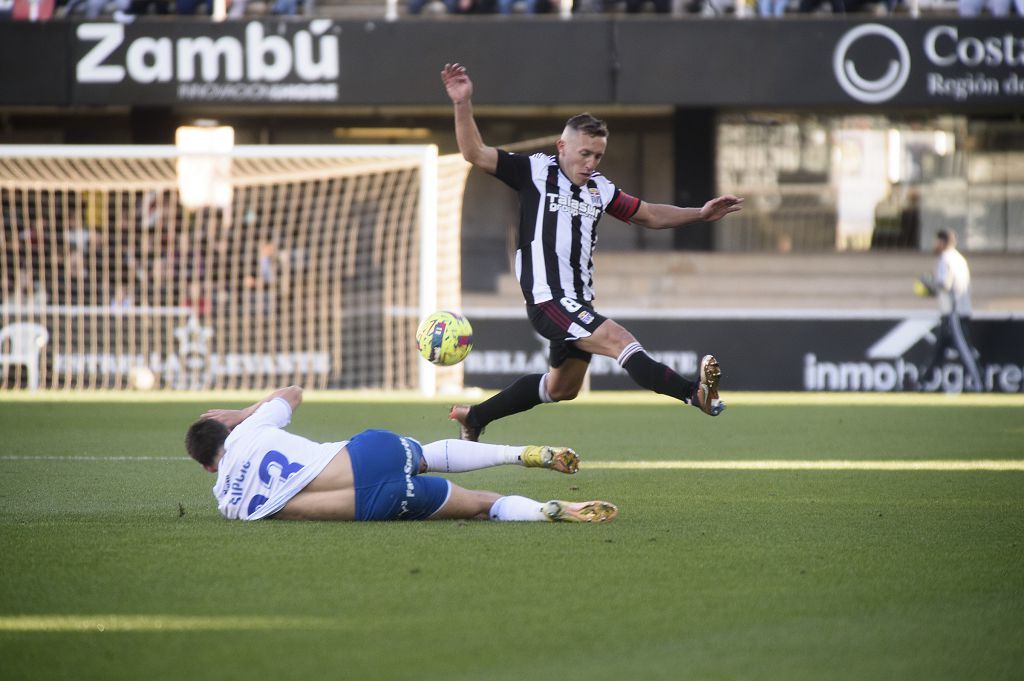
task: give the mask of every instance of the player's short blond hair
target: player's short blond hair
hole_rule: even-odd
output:
[[[609,135],[607,124],[602,120],[595,117],[588,112],[584,112],[571,117],[566,123],[565,128],[576,131],[591,137],[598,137],[605,138]]]

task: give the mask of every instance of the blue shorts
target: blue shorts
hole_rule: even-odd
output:
[[[353,437],[347,445],[353,471],[355,490],[355,519],[359,521],[374,520],[420,520],[429,518],[446,502],[450,494],[451,483],[443,478],[418,475],[422,457],[422,447],[418,441],[383,430],[366,430]]]

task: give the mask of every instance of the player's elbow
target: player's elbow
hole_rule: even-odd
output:
[[[298,385],[293,385],[284,389],[280,396],[287,401],[293,410],[301,404],[303,399],[303,388]]]
[[[486,170],[486,159],[487,157],[484,148],[468,150],[463,152],[463,158],[474,166]]]
[[[496,149],[483,145],[470,147],[460,148],[464,159],[475,167],[492,174],[496,172],[498,155]]]

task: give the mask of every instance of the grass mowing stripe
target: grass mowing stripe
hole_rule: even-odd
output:
[[[765,470],[804,470],[837,471],[851,470],[883,472],[888,471],[1024,471],[1024,460],[869,460],[861,461],[839,460],[756,460],[726,461],[666,460],[662,461],[601,461],[581,463],[581,469],[640,470],[729,470],[742,471]]]
[[[193,460],[186,457],[131,456],[115,456],[55,455],[51,456],[41,455],[0,455],[0,461],[182,461],[189,462]]]
[[[1002,460],[981,459],[977,460],[868,460],[862,461],[840,460],[671,460],[649,461],[598,461],[581,463],[582,469],[626,470],[731,470],[742,471],[765,470],[807,470],[836,471],[853,470],[883,472],[888,471],[1024,471],[1024,460]],[[0,456],[0,461],[17,461],[21,460],[40,461],[173,461],[192,462],[187,457],[124,456]]]
[[[139,632],[162,631],[252,631],[275,630],[286,627],[297,629],[324,629],[339,628],[340,623],[330,619],[309,617],[221,616],[132,615],[131,615],[18,615],[14,616],[0,616],[0,632]]]
[[[872,406],[1015,407],[1024,406],[1024,393],[964,393],[960,394],[895,392],[883,393],[825,392],[754,392],[725,390],[722,397],[734,411],[737,406],[783,405],[788,406]],[[161,405],[194,403],[200,406],[190,415],[197,419],[207,407],[233,403],[246,404],[264,399],[269,391],[123,391],[98,390],[94,391],[0,391],[0,404],[154,404]],[[304,392],[303,403],[379,405],[397,404],[444,405],[465,402],[477,403],[497,393],[490,390],[467,389],[464,393],[427,397],[413,391],[308,390]],[[571,402],[577,405],[607,404],[629,406],[653,405],[678,406],[677,402],[665,396],[643,391],[592,391],[583,393]]]

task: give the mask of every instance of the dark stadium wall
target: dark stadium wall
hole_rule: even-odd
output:
[[[39,106],[62,106],[70,103],[69,87],[71,75],[68,68],[71,63],[67,42],[69,33],[66,27],[53,24],[8,23],[0,22],[0,105]]]
[[[700,206],[711,197],[715,195],[716,111],[709,108],[680,108],[676,109],[673,120],[674,124],[675,199],[673,203],[682,206]],[[712,225],[705,223],[700,223],[672,231],[674,247],[678,249],[695,250],[713,250]]]

